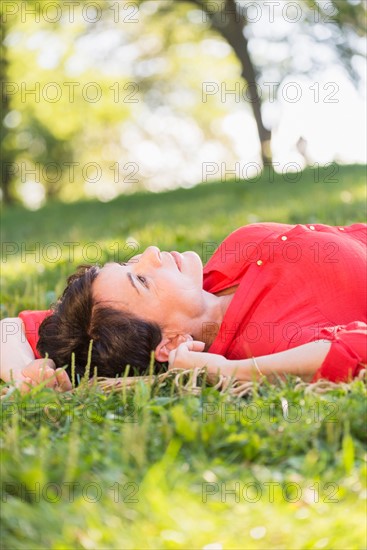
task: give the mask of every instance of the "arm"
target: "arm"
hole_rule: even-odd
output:
[[[295,375],[308,382],[312,380],[314,374],[320,368],[330,349],[331,341],[320,340],[305,344],[289,350],[255,358],[262,374],[271,380],[274,375],[283,378],[287,374]],[[260,377],[252,359],[230,360],[220,355],[204,353],[199,352],[204,349],[204,343],[196,341],[189,341],[179,345],[176,349],[170,352],[169,361],[169,369],[177,368],[186,369],[208,366],[208,374],[221,374],[235,378],[240,381],[251,381]]]
[[[23,321],[19,318],[7,318],[0,321],[1,329],[0,379],[7,383],[13,380],[23,393],[28,391],[31,386],[36,385],[42,381],[48,379],[47,387],[51,387],[63,391],[67,391],[71,389],[71,385],[70,380],[66,372],[62,369],[55,370],[56,366],[51,359],[35,359],[33,351],[26,338],[25,334]]]
[[[349,382],[367,366],[367,324],[360,321],[355,321],[342,326],[328,327],[321,330],[319,334],[319,340],[311,342],[283,352],[268,356],[255,358],[260,370],[267,376],[271,375],[271,371],[277,374],[286,373],[293,374],[300,377],[307,382],[314,382],[322,378],[334,382]],[[240,373],[244,368],[248,368],[248,360],[236,362]]]
[[[256,362],[262,374],[271,380],[277,376],[283,379],[286,374],[298,376],[307,382],[311,382],[315,373],[321,366],[330,350],[331,345],[330,341],[321,340],[305,344],[292,349],[270,355],[261,356],[256,358]],[[239,380],[243,381],[252,380],[254,375],[259,379],[259,374],[252,359],[229,361],[229,365],[224,370],[233,375]]]

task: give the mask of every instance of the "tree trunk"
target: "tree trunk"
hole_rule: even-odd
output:
[[[5,145],[4,143],[9,131],[3,124],[4,119],[10,109],[9,104],[9,100],[5,87],[7,68],[7,54],[6,47],[4,43],[5,35],[5,26],[2,15],[0,16],[1,36],[1,46],[0,69],[1,102],[0,136],[0,157],[2,197],[4,203],[9,204],[14,202],[10,189],[12,177],[10,166],[14,159],[12,154]]]
[[[248,90],[247,94],[251,103],[252,108],[256,123],[261,146],[261,154],[263,165],[272,166],[271,139],[271,131],[264,126],[261,110],[261,99],[258,92],[256,71],[249,54],[248,47],[248,41],[242,32],[245,25],[245,20],[240,14],[237,9],[237,5],[235,0],[225,0],[222,10],[217,12],[210,12],[209,6],[205,0],[191,0],[200,7],[208,14],[213,28],[217,30],[232,48],[241,64],[241,75],[246,81],[248,86]]]

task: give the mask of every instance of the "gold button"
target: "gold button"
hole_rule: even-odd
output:
[[[309,226],[310,230],[315,230],[315,227],[312,225]]]
[[[341,231],[344,231],[344,227],[339,227],[340,232]]]
[[[281,239],[282,241],[286,241],[287,239],[287,237],[286,236],[282,236]]]
[[[258,266],[261,266],[263,263],[263,261],[261,260],[259,260],[256,262]]]

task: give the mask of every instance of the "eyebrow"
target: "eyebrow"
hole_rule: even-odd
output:
[[[132,276],[130,272],[129,273],[128,271],[127,276],[131,284],[138,293],[140,294],[140,292],[135,284],[135,283]]]
[[[128,272],[127,275],[128,278],[132,287],[136,290],[139,295],[140,295],[140,292],[136,285],[132,276],[130,272]],[[127,262],[116,262],[119,263],[121,265],[127,265]],[[109,265],[115,263],[113,262],[108,262],[104,265]]]

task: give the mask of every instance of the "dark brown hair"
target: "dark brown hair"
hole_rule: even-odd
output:
[[[44,320],[40,327],[37,348],[42,356],[48,355],[55,363],[58,368],[68,365],[67,371],[70,376],[71,369],[71,354],[75,352],[75,373],[83,378],[87,363],[90,340],[93,340],[90,370],[90,376],[94,375],[94,369],[96,365],[98,376],[114,377],[123,374],[127,364],[131,366],[131,374],[145,372],[149,366],[152,352],[162,339],[162,333],[158,324],[145,321],[128,312],[123,312],[110,307],[104,307],[94,304],[92,292],[92,284],[101,269],[97,266],[83,265],[72,275],[68,278],[66,287],[61,297],[53,307],[53,313]],[[157,367],[163,365],[155,360],[153,365]]]

